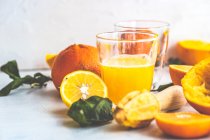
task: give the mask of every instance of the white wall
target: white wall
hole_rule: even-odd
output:
[[[46,53],[55,53],[63,49],[72,43],[86,43],[95,45],[95,34],[101,32],[113,30],[113,23],[121,20],[136,19],[149,19],[164,20],[171,23],[170,42],[171,47],[176,41],[184,39],[201,39],[210,41],[210,0],[0,0],[0,65],[12,59],[16,59],[22,69],[45,68],[47,67],[44,58]]]

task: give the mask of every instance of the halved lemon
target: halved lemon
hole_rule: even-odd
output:
[[[69,108],[73,102],[74,103],[80,99],[86,99],[90,97],[90,96],[94,96],[107,97],[108,91],[106,86],[102,79],[97,75],[93,73],[92,72],[79,70],[68,74],[65,76],[61,84],[60,88],[60,92],[62,100]]]

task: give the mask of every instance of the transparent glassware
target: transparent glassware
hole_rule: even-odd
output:
[[[165,65],[165,58],[168,45],[169,33],[169,23],[163,21],[149,20],[130,20],[126,21],[121,21],[115,24],[114,23],[115,31],[133,31],[147,33],[153,33],[158,34],[158,51],[157,58],[155,66],[155,72],[153,82],[152,89],[157,89],[162,76],[163,69]]]
[[[149,33],[143,33],[131,31],[129,32],[108,32],[99,34],[96,36],[97,46],[99,52],[101,71],[101,75],[108,88],[108,97],[116,104],[128,93],[135,90],[150,90],[152,85],[154,70],[157,54],[158,49],[157,44],[157,38],[158,40],[157,34]]]

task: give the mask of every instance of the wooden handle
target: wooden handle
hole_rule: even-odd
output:
[[[182,87],[175,85],[177,86],[172,86],[156,94],[155,95],[157,99],[158,100],[160,105],[161,111],[169,111],[179,109],[184,105],[187,103],[187,102],[184,96]]]

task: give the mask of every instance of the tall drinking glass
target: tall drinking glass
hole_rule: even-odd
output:
[[[128,21],[123,21],[119,22],[114,25],[116,31],[134,31],[148,33],[153,33],[158,34],[158,51],[157,58],[155,66],[155,72],[153,82],[152,89],[156,89],[159,85],[159,84],[164,66],[165,64],[165,57],[168,45],[169,26],[169,24],[168,23],[163,21],[147,20],[130,20]]]
[[[97,46],[99,53],[101,68],[101,74],[102,78],[105,82],[108,88],[108,97],[116,104],[128,93],[135,90],[150,90],[151,88],[153,78],[154,68],[156,60],[157,54],[157,34],[149,33],[144,33],[129,31],[131,32],[108,32],[99,34],[96,36],[97,40]]]

